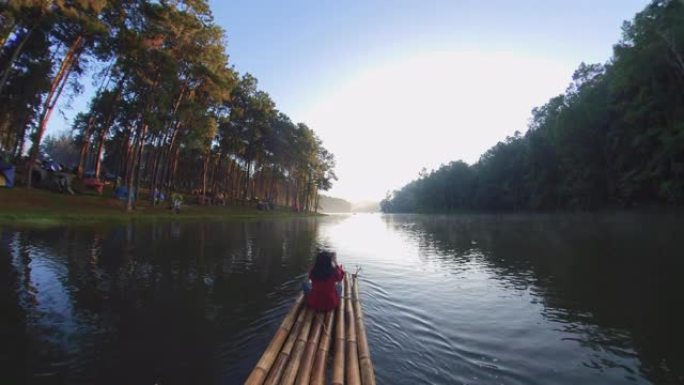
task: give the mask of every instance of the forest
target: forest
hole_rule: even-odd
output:
[[[517,131],[485,152],[476,163],[469,165],[462,161],[455,161],[431,171],[422,171],[417,179],[389,194],[381,203],[383,212],[434,212],[544,210],[585,210],[652,205],[682,205],[684,197],[684,2],[677,0],[654,0],[623,27],[621,40],[614,46],[612,58],[604,64],[580,64],[564,94],[552,98],[544,105],[533,110],[527,131],[523,134]]]
[[[0,2],[0,153],[6,162],[14,163],[28,188],[37,183],[31,176],[42,159],[47,128],[60,103],[86,91],[90,82],[94,91],[87,110],[74,116],[71,136],[78,152],[72,170],[81,179],[85,174],[100,179],[106,174],[115,176],[128,191],[156,190],[168,193],[175,191],[225,195],[231,201],[263,200],[302,211],[313,211],[317,206],[318,190],[328,190],[336,177],[334,173],[335,159],[311,128],[302,123],[295,123],[284,113],[278,110],[270,96],[258,87],[257,79],[248,73],[239,74],[229,62],[225,32],[215,23],[207,0],[11,0]],[[134,209],[137,195],[127,194],[127,210]]]

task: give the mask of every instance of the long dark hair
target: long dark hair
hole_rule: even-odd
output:
[[[314,266],[311,271],[310,274],[311,279],[320,280],[327,280],[335,274],[335,269],[332,265],[332,259],[335,254],[334,252],[324,250],[317,253]]]

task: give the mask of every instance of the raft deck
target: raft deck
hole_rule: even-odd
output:
[[[375,385],[375,377],[367,340],[358,290],[358,276],[346,274],[344,281],[344,294],[337,309],[326,313],[318,313],[305,306],[304,296],[300,294],[245,383],[245,385],[279,384],[292,385],[321,385],[331,383],[335,385]],[[327,370],[328,354],[334,350],[333,366],[331,371]]]

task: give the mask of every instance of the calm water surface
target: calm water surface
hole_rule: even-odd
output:
[[[369,341],[379,384],[684,384],[684,222],[682,214],[652,214],[497,216],[390,216],[363,214],[322,218],[235,222],[175,223],[41,229],[0,228],[0,384],[239,384],[243,382],[285,314],[318,246],[333,247],[349,271],[361,265],[361,288]]]

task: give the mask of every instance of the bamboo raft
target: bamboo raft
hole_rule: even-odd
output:
[[[246,381],[244,385],[273,385],[277,384],[292,385],[321,385],[329,383],[336,385],[375,385],[375,376],[370,354],[359,296],[357,275],[344,275],[344,294],[337,309],[326,313],[318,313],[305,306],[304,296],[300,294]],[[334,349],[331,372],[327,370],[328,355]],[[331,374],[331,381],[326,381],[327,374]]]

